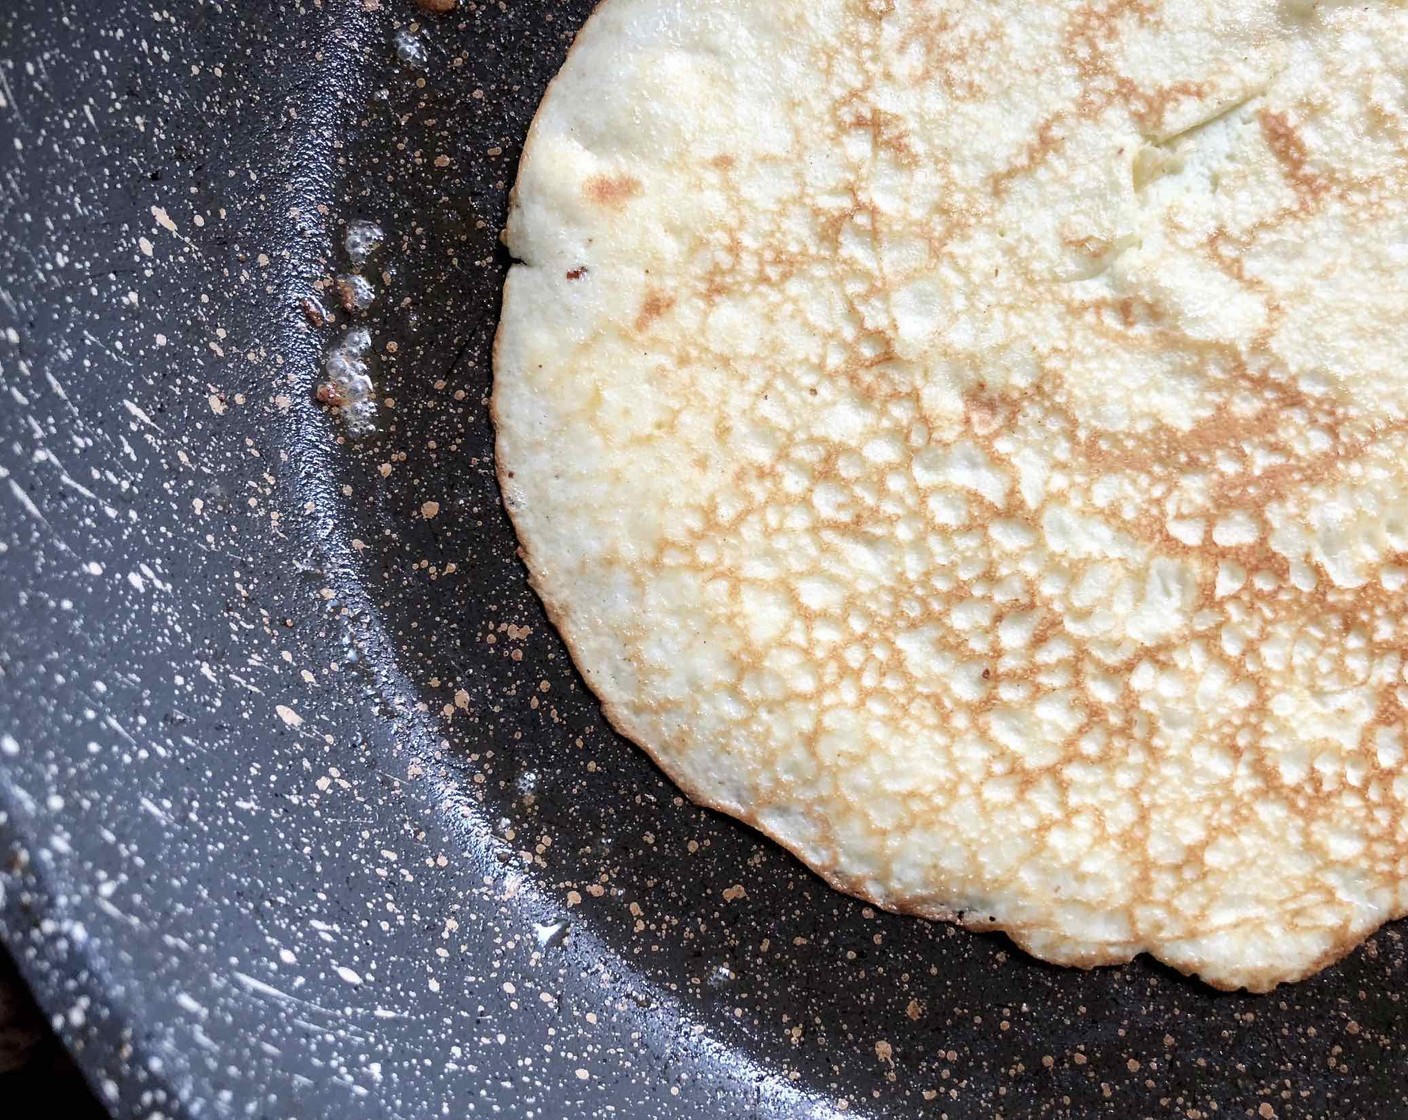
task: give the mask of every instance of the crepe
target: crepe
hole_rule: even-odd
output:
[[[585,26],[531,127],[505,239],[518,262],[506,282],[493,397],[500,479],[533,583],[610,719],[696,800],[757,825],[841,889],[897,911],[998,930],[1043,960],[1085,967],[1126,961],[1142,951],[1220,987],[1261,990],[1317,972],[1408,907],[1405,614],[1408,573],[1408,283],[1408,8],[1386,3],[955,0],[606,0]]]

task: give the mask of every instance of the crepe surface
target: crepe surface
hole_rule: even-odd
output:
[[[517,264],[506,285],[494,394],[500,478],[534,584],[611,719],[695,798],[758,825],[842,889],[898,910],[1002,930],[1039,958],[1088,967],[1147,953],[1217,985],[1261,990],[1314,973],[1408,906],[1408,765],[1404,759],[1408,373],[1408,8],[1388,3],[958,0],[607,0],[586,25],[532,126],[506,237]]]

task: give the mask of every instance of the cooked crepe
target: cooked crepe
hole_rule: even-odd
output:
[[[895,910],[1002,931],[1038,958],[1074,966],[1110,965],[1144,952],[1220,987],[1261,990],[1317,972],[1408,906],[1405,620],[1408,551],[1408,7],[1259,0],[712,0],[606,0],[586,26],[532,126],[506,236],[511,250],[493,393],[501,481],[534,585],[612,721],[697,800],[757,825],[841,889]]]

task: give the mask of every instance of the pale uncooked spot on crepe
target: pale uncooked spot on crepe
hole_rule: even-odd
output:
[[[1408,783],[1404,625],[1408,559],[1408,154],[1408,13],[1402,5],[1245,0],[992,0],[607,0],[586,27],[535,121],[518,182],[494,397],[501,479],[533,581],[611,718],[697,799],[757,824],[841,888],[894,909],[1003,930],[1042,959],[1090,967],[1146,952],[1217,985],[1259,989],[1316,972],[1408,906]]]

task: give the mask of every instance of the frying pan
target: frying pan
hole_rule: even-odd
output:
[[[116,1116],[1380,1117],[1408,1115],[1408,953],[1394,926],[1324,975],[1265,997],[1218,994],[1147,962],[1089,973],[1055,970],[1018,954],[1004,941],[878,912],[833,892],[758,834],[687,804],[638,751],[611,733],[528,588],[495,485],[485,404],[498,296],[508,261],[497,239],[530,115],[591,5],[585,0],[480,2],[432,19],[402,0],[184,0],[167,7],[102,0],[9,0],[0,12],[0,934],[96,1090]],[[349,267],[341,240],[354,219],[384,227],[369,328],[381,403],[376,434],[351,442],[314,399],[323,361],[351,318],[314,326],[305,300],[334,303],[316,284]]]

